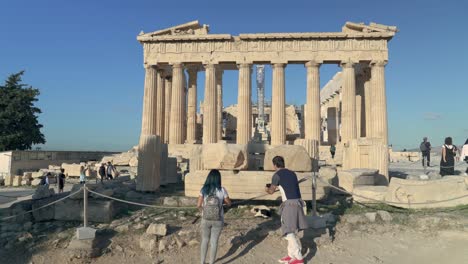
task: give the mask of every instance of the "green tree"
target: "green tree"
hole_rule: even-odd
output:
[[[46,142],[44,136],[40,130],[43,126],[39,124],[37,115],[41,113],[40,109],[34,106],[34,102],[38,101],[37,96],[41,93],[36,89],[31,86],[22,83],[21,77],[24,73],[24,71],[8,76],[4,85],[0,85],[0,151],[13,150],[22,150],[31,149],[33,144],[42,144]]]

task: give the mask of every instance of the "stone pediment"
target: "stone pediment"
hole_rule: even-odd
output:
[[[394,33],[398,32],[398,30],[396,26],[390,26],[379,24],[372,22],[368,25],[366,25],[363,23],[346,22],[342,29],[342,32],[351,33],[357,33],[355,32],[364,33],[383,32]]]
[[[175,36],[198,35],[207,35],[209,31],[209,26],[204,24],[200,25],[198,20],[197,20],[179,25],[164,29],[148,33],[145,33],[141,32],[139,36],[144,37]]]

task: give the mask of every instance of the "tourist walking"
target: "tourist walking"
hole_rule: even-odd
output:
[[[461,150],[460,160],[465,162],[468,163],[468,137],[467,139]],[[468,166],[465,172],[465,176],[468,176]]]
[[[113,179],[113,175],[115,168],[109,160],[107,163],[107,170],[106,168],[107,178],[108,180],[112,180]]]
[[[81,165],[80,168],[80,184],[85,184],[86,179],[86,175],[85,175],[87,168],[84,167],[86,166]]]
[[[336,149],[336,148],[334,144],[333,143],[330,147],[330,151],[332,158],[333,160],[335,155]]]
[[[276,171],[272,178],[271,184],[267,184],[265,191],[270,194],[273,194],[277,188],[280,190],[283,201],[279,209],[279,213],[281,217],[281,224],[282,234],[288,242],[288,254],[278,261],[282,263],[295,264],[300,264],[304,263],[301,251],[302,251],[301,243],[297,235],[299,231],[307,228],[307,224],[303,210],[304,202],[301,197],[297,175],[292,171],[285,168],[284,158],[280,156],[275,156],[272,161]]]
[[[445,143],[442,147],[442,156],[440,164],[440,174],[441,176],[450,175],[454,175],[454,172],[455,158],[457,150],[456,146],[452,145],[452,139],[451,137],[447,137],[446,139],[445,137]]]
[[[49,178],[53,175],[49,172],[48,171],[45,177],[45,184],[43,185],[47,185],[50,186],[50,181],[49,183],[50,179]]]
[[[101,163],[101,165],[98,170],[98,172],[100,179],[101,183],[103,183],[103,179],[106,178],[106,171],[105,164],[103,163]],[[97,177],[96,179],[96,184],[97,182]]]
[[[223,203],[230,207],[231,201],[225,188],[221,184],[221,173],[217,170],[211,170],[208,175],[199,195],[197,206],[202,211],[201,231],[202,235],[201,248],[201,263],[204,264],[206,258],[208,247],[208,242],[210,242],[210,254],[209,263],[211,264],[215,263],[218,245],[218,241],[224,224],[224,216]]]
[[[61,167],[60,172],[57,177],[58,191],[58,193],[62,193],[64,188],[65,178],[64,169],[62,168]]]
[[[420,145],[420,150],[422,154],[422,166],[425,167],[427,163],[427,167],[430,167],[430,159],[431,145],[426,136],[425,138],[424,136],[423,141]]]

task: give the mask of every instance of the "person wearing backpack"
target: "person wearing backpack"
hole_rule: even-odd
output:
[[[455,167],[455,157],[457,153],[457,147],[454,145],[452,145],[452,139],[451,137],[447,137],[446,139],[445,137],[445,143],[442,147],[442,156],[440,164],[440,175],[442,176],[451,175],[455,175],[454,169]]]
[[[221,173],[217,170],[211,170],[208,175],[204,184],[200,192],[200,197],[199,195],[197,206],[202,212],[201,230],[202,235],[201,248],[201,263],[204,264],[208,248],[208,243],[210,240],[210,264],[215,262],[220,234],[224,224],[224,216],[223,203],[230,207],[231,201],[225,188],[221,184]]]
[[[420,145],[420,150],[422,154],[422,165],[424,168],[426,163],[428,168],[429,166],[430,168],[430,159],[431,145],[426,136],[425,138],[424,136],[423,141]]]

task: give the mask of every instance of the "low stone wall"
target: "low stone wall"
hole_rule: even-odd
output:
[[[222,184],[227,190],[231,199],[249,199],[254,197],[263,196],[255,199],[256,200],[281,200],[281,194],[278,192],[272,195],[266,194],[264,190],[267,183],[271,183],[273,172],[261,171],[240,171],[236,173],[232,171],[221,171]],[[189,197],[198,197],[201,189],[205,181],[209,171],[195,171],[186,175],[185,180],[185,195]],[[310,178],[300,183],[300,188],[303,199],[308,200],[312,200],[312,172],[305,173],[296,173],[299,180],[300,179],[307,177]],[[322,179],[332,184],[336,184],[336,170],[329,168],[322,168],[319,173]],[[324,199],[329,193],[331,190],[320,182],[318,182],[317,195],[317,199]]]

